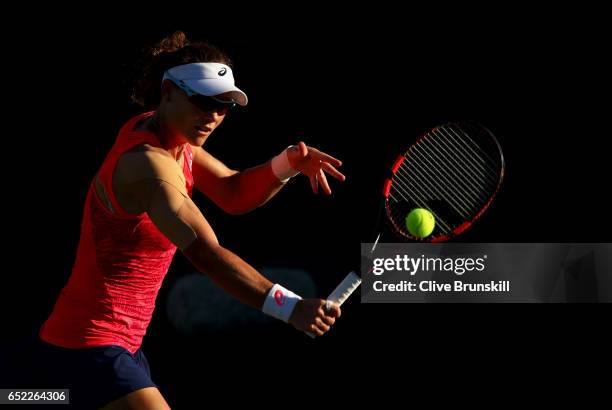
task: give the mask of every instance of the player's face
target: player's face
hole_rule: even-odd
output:
[[[229,107],[215,106],[214,101],[207,100],[207,97],[195,98],[189,98],[186,93],[179,89],[178,87],[172,86],[165,97],[165,105],[164,110],[166,119],[168,124],[172,129],[173,133],[177,134],[184,138],[190,144],[196,146],[202,146],[215,129],[223,122]],[[223,99],[225,95],[220,95],[215,98]]]

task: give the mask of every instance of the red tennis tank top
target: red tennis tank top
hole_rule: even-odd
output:
[[[118,345],[133,353],[139,348],[153,313],[156,297],[176,251],[176,246],[161,233],[146,214],[132,215],[126,213],[117,202],[112,189],[112,177],[117,161],[125,151],[146,143],[160,148],[160,143],[154,134],[142,131],[134,131],[134,126],[154,113],[148,112],[133,118],[124,125],[97,175],[110,202],[110,209],[104,205],[95,190],[94,181],[90,184],[85,204],[77,253],[71,276],[62,291],[50,316],[40,329],[40,336],[45,342],[68,348],[81,348],[105,345]],[[183,170],[186,180],[186,188],[191,197],[193,187],[192,166],[192,151],[190,145],[185,145]]]

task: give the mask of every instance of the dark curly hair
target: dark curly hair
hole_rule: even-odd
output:
[[[231,67],[231,61],[225,53],[215,46],[207,42],[189,42],[184,32],[176,31],[153,46],[145,49],[138,65],[141,76],[136,82],[131,96],[132,100],[142,106],[147,110],[154,110],[158,105],[161,98],[161,83],[164,72],[172,67],[185,64],[200,62],[214,62],[226,64]]]

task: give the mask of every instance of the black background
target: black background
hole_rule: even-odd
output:
[[[207,39],[223,49],[233,58],[237,82],[251,98],[248,107],[232,113],[206,144],[208,151],[238,170],[261,163],[299,139],[343,159],[347,182],[332,184],[333,197],[313,196],[305,178],[298,177],[266,207],[240,217],[226,216],[200,194],[195,197],[223,244],[256,266],[298,266],[312,272],[322,296],[358,261],[359,243],[371,240],[382,183],[391,161],[422,132],[442,122],[458,119],[476,119],[493,130],[504,149],[508,176],[493,206],[460,240],[475,242],[601,242],[609,240],[607,150],[609,102],[600,99],[608,93],[605,24],[599,24],[597,10],[451,10],[347,9],[336,12],[314,7],[253,10],[251,19],[236,19],[210,11],[168,10],[180,23],[144,18],[95,17],[96,11],[66,21],[53,19],[42,24],[24,21],[20,34],[14,34],[15,57],[4,80],[5,180],[6,253],[2,294],[5,340],[13,341],[35,330],[50,312],[58,293],[68,277],[77,245],[82,207],[88,184],[114,140],[118,127],[135,112],[128,100],[132,65],[141,49],[177,29],[185,30],[191,39]],[[597,307],[559,308],[532,306],[479,307],[360,305],[357,297],[349,301],[337,326],[327,337],[312,341],[285,325],[185,338],[179,335],[166,320],[163,307],[171,283],[194,269],[178,254],[158,299],[158,306],[143,346],[152,366],[154,379],[171,402],[183,407],[197,399],[204,385],[208,396],[222,395],[216,389],[230,381],[246,388],[267,385],[269,376],[290,391],[302,391],[283,375],[304,372],[317,380],[342,363],[366,363],[375,368],[382,366],[381,352],[400,347],[435,359],[443,354],[452,363],[467,364],[453,354],[476,345],[505,362],[522,355],[514,349],[501,349],[502,342],[512,341],[516,347],[530,334],[533,351],[540,352],[578,335],[601,335],[603,315]]]

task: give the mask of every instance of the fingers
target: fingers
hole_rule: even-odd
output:
[[[325,194],[330,195],[331,195],[332,192],[326,177],[322,169],[319,169],[317,176],[318,180],[322,187]]]
[[[316,336],[321,336],[325,333],[323,330],[319,329],[319,327],[314,324],[310,326],[308,331]]]
[[[314,175],[310,177],[310,181],[313,192],[316,194],[318,193],[318,185],[321,185],[325,194],[330,195],[332,192],[329,183],[325,174],[323,170],[326,170],[329,174],[338,179],[342,181],[345,181],[345,176],[328,163],[321,163],[321,167]]]
[[[326,162],[322,162],[321,166],[328,174],[337,179],[341,181],[343,181],[346,179],[345,175],[340,172],[333,166],[330,163]]]
[[[334,318],[339,318],[341,315],[341,311],[340,306],[336,303],[328,303],[328,306],[326,306],[326,315],[331,317]]]
[[[328,154],[322,152],[312,147],[308,147],[303,141],[299,141],[297,148],[299,154],[299,158],[296,163],[292,163],[293,167],[303,174],[309,177],[311,186],[313,193],[318,194],[320,183],[326,195],[331,195],[331,189],[325,173],[326,172],[336,179],[343,181],[347,178],[335,168],[343,164],[341,161]]]
[[[314,148],[310,147],[310,149],[311,155],[319,159],[324,162],[329,162],[331,165],[336,166],[341,166],[342,162],[338,159],[330,155],[320,151]]]
[[[325,300],[324,302],[323,300],[319,311],[319,316],[324,323],[330,326],[334,324],[335,322],[335,317],[331,316],[330,313],[330,309],[332,308],[333,302],[329,301],[330,300]]]
[[[340,316],[340,309],[338,305],[328,300],[318,299],[310,299],[308,305],[313,308],[312,315],[308,321],[302,329],[302,330],[310,333],[316,336],[321,336],[329,331],[334,324],[335,324],[336,318]]]
[[[308,148],[304,142],[302,141],[301,140],[298,144],[298,147],[301,157],[305,158],[308,154]]]
[[[330,325],[326,324],[321,318],[316,318],[315,323],[316,327],[324,333],[329,331],[330,329]]]
[[[314,324],[312,324],[309,328],[311,333],[312,333],[318,336],[321,336],[330,330],[331,326],[331,325],[327,324],[322,318],[318,317],[317,317]]]
[[[310,177],[310,179],[311,187],[313,191],[313,193],[317,194],[318,192],[318,185],[317,174],[316,174]]]
[[[332,156],[317,149],[312,147],[308,147],[303,141],[298,141],[298,149],[300,153],[301,157],[305,158],[310,154],[314,158],[322,161],[327,162],[334,166],[342,166],[342,161]]]
[[[322,315],[321,318],[322,322],[329,326],[330,326],[334,325],[335,321],[335,318],[330,316],[324,315]]]

